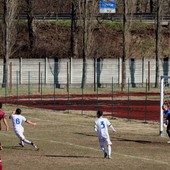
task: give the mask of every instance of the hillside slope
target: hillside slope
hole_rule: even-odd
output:
[[[28,31],[26,25],[22,24],[18,26],[17,30],[16,43],[13,49],[13,54],[10,58],[16,58],[20,57],[27,58],[42,58],[46,57],[51,58],[67,58],[71,56],[71,30],[69,25],[55,24],[52,22],[37,22],[35,29],[35,45],[32,51],[29,50],[28,45],[29,44]],[[106,25],[101,25],[96,27],[96,28],[92,30],[92,43],[88,45],[90,45],[90,49],[89,58],[117,58],[122,56],[122,47],[123,43],[122,38],[122,33],[121,29]],[[128,43],[129,50],[128,57],[133,58],[151,57],[152,59],[155,55],[155,30],[153,25],[141,27],[136,27],[131,30]],[[162,36],[161,41],[162,45],[160,46],[162,57],[169,56],[169,48],[170,44],[168,27],[162,29]],[[78,38],[77,48],[78,50],[78,54],[77,58],[82,58],[82,34],[81,29],[79,29]],[[0,56],[2,59],[2,51],[1,49]],[[2,36],[0,42],[2,45]]]

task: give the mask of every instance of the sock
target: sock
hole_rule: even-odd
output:
[[[26,139],[24,139],[23,142],[27,144],[30,144],[31,146],[32,142]]]
[[[108,155],[111,156],[111,145],[108,145]]]
[[[23,140],[20,140],[20,143],[23,144],[24,144]]]
[[[106,150],[104,146],[102,145],[100,145],[101,149],[103,152],[104,153],[106,153]]]

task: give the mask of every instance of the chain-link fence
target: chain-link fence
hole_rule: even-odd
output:
[[[146,61],[148,60],[128,60],[126,64],[126,84],[125,89],[121,89],[122,78],[121,74],[122,70],[121,64],[121,60],[98,60],[98,62],[93,60],[88,60],[86,64],[86,68],[84,69],[82,60],[71,60],[71,62],[66,59],[55,62],[49,59],[41,60],[28,60],[24,59],[21,61],[11,61],[9,68],[7,85],[0,88],[1,101],[5,103],[11,103],[19,105],[25,105],[29,106],[60,110],[66,110],[95,111],[100,109],[106,112],[113,117],[114,116],[125,117],[130,119],[135,118],[145,120],[159,120],[159,88],[153,88],[152,84],[155,84],[155,60]],[[168,62],[162,62],[160,65],[160,73],[166,75],[169,71],[169,66]],[[86,71],[85,76],[85,81],[82,82],[83,69]],[[5,75],[1,73],[0,80],[3,86],[3,81]],[[156,109],[153,116],[150,111],[150,109]],[[1,72],[3,73],[3,65],[1,65]],[[83,83],[85,84],[81,89]]]

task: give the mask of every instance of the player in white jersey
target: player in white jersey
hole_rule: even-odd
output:
[[[24,127],[22,125],[23,122],[27,122],[26,123],[34,126],[37,124],[35,123],[34,123],[28,120],[23,116],[21,114],[21,109],[17,108],[16,111],[13,112],[9,117],[11,120],[12,118],[13,128],[15,133],[20,140],[19,146],[20,144],[23,148],[24,147],[24,143],[31,145],[37,150],[38,150],[38,147],[31,141],[25,138],[24,133],[23,135],[24,131]]]
[[[103,112],[101,111],[97,111],[97,119],[95,121],[95,127],[94,125],[95,131],[99,132],[98,133],[98,137],[100,145],[101,148],[104,154],[104,158],[106,158],[108,156],[109,159],[111,159],[111,148],[112,142],[110,141],[110,137],[108,131],[108,127],[110,127],[111,128],[113,132],[117,132],[116,131],[111,124],[107,118],[103,118],[102,115],[103,117]],[[107,152],[105,146],[105,145],[107,145]]]

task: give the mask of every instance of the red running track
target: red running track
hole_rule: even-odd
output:
[[[101,94],[97,95],[93,94],[79,95],[80,94],[64,95],[55,95],[57,96],[51,95],[34,95],[20,96],[16,97],[16,96],[5,98],[1,98],[0,101],[4,103],[9,103],[18,105],[22,105],[30,107],[49,109],[58,110],[76,110],[91,111],[102,110],[105,114],[106,116],[110,116],[122,118],[134,119],[147,121],[148,120],[159,121],[160,117],[160,110],[159,101],[153,100],[127,100],[127,95],[126,93],[118,93],[113,96],[111,95],[113,94]],[[136,97],[145,96],[145,93],[133,93],[132,95],[131,93],[131,98]],[[153,96],[157,96],[160,94],[156,93],[149,93],[147,95]],[[116,100],[117,97],[122,97],[126,98],[126,100]],[[112,100],[112,97],[114,97],[114,100]]]

